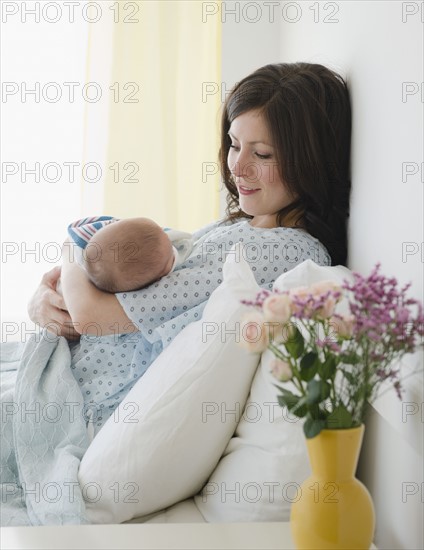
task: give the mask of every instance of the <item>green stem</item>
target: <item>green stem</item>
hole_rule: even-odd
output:
[[[277,358],[288,363],[293,373],[293,377],[291,381],[297,389],[301,392],[302,396],[307,395],[300,379],[300,375],[296,365],[292,361],[291,356],[283,354],[281,350],[271,342],[268,345],[268,347]]]
[[[363,383],[364,393],[362,396],[362,403],[360,409],[360,413],[359,422],[363,422],[365,414],[366,407],[368,403],[368,387],[370,375],[369,368],[369,363],[368,359],[369,353],[369,345],[368,340],[364,337],[364,345],[363,349],[364,349],[363,357],[364,361],[363,370]]]

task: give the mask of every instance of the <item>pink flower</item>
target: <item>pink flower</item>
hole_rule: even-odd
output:
[[[333,293],[336,292],[338,293],[342,291],[341,287],[332,281],[322,281],[312,284],[309,288],[309,292],[314,296],[326,294],[329,292]]]
[[[291,313],[291,307],[290,309],[291,302],[288,294],[273,294],[266,298],[263,304],[263,310],[264,316],[267,321],[276,322],[284,324],[290,319]]]
[[[290,365],[288,363],[277,358],[275,358],[271,363],[271,372],[274,377],[281,382],[285,382],[291,379],[293,375]]]
[[[300,286],[302,287],[297,287],[289,290],[289,297],[291,301],[291,308],[292,314],[296,315],[296,314],[300,315],[304,312],[306,304],[307,304],[311,297],[311,293],[309,288],[304,286]]]
[[[342,295],[342,288],[332,281],[322,281],[312,284],[309,290],[318,306],[319,300],[323,301],[322,305],[316,308],[315,314],[317,318],[325,319],[329,319],[334,312],[335,307]]]
[[[352,337],[354,329],[355,323],[355,317],[350,314],[343,316],[339,317],[335,317],[335,316],[331,318],[330,322],[334,329],[336,333],[340,338],[344,338],[348,339],[348,338]]]
[[[333,295],[329,295],[324,301],[323,305],[318,309],[316,311],[316,315],[318,318],[325,319],[330,318],[334,312],[335,307],[336,303],[336,300]]]
[[[304,286],[300,286],[289,290],[289,296],[295,296],[300,299],[305,299],[309,297],[311,293],[310,289],[308,287]]]
[[[268,332],[264,324],[265,320],[263,315],[259,312],[251,312],[246,315],[242,321],[241,326],[242,331],[241,335],[242,339],[242,345],[251,352],[262,352],[267,348],[268,342]]]
[[[331,281],[322,281],[313,284],[309,287],[302,286],[290,290],[289,295],[291,299],[291,305],[292,313],[295,317],[311,319],[311,318],[324,319],[331,317],[337,303],[342,298],[342,288]]]

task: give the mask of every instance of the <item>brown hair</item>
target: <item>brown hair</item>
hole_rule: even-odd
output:
[[[347,84],[340,75],[319,64],[302,63],[265,65],[242,80],[233,88],[224,105],[221,127],[221,145],[219,155],[223,182],[228,191],[227,200],[227,220],[234,221],[242,217],[252,218],[240,209],[237,189],[227,164],[227,159],[231,141],[228,133],[232,121],[240,115],[251,110],[259,110],[267,125],[275,148],[279,175],[289,191],[297,198],[291,204],[278,212],[277,223],[284,227],[284,220],[295,215],[296,226],[303,228],[320,241],[327,249],[332,259],[332,263],[345,265],[347,258],[347,219],[349,215],[350,178],[349,173],[351,130],[351,109]]]
[[[85,250],[84,263],[89,279],[100,289],[112,293],[136,290],[146,286],[167,274],[164,270],[170,259],[173,255],[171,242],[162,229],[154,222],[146,218],[131,218],[110,224],[99,230],[90,240]]]

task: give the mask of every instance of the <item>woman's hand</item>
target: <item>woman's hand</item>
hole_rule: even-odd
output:
[[[31,299],[28,305],[28,313],[31,320],[49,329],[53,332],[70,340],[77,340],[80,336],[78,332],[74,329],[71,318],[66,308],[65,302],[63,298],[56,290],[61,273],[61,268],[59,265],[43,275],[41,282]]]

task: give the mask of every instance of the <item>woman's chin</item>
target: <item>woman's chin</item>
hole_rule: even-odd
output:
[[[276,215],[256,215],[249,221],[250,225],[254,227],[265,228],[273,228],[278,227]]]

